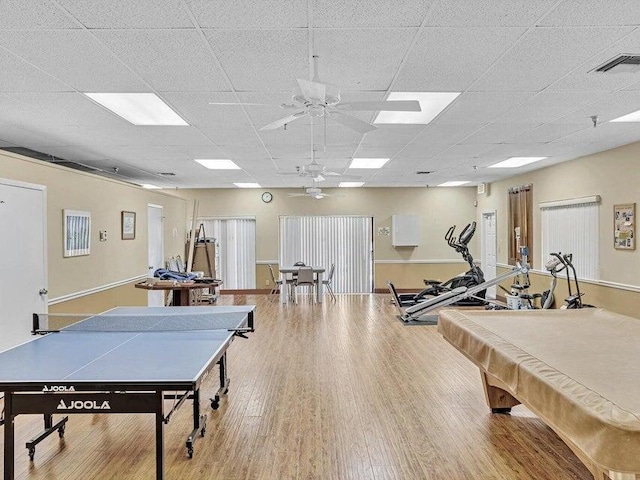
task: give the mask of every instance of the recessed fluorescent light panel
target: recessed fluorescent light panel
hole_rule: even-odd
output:
[[[386,100],[392,101],[397,100],[415,100],[420,102],[421,112],[403,112],[383,111],[379,112],[373,123],[378,124],[428,124],[450,104],[461,92],[391,92]]]
[[[235,186],[239,188],[261,188],[261,186],[257,183],[234,183]]]
[[[339,185],[339,187],[345,188],[349,188],[362,187],[363,186],[365,182],[340,182]]]
[[[440,187],[455,187],[460,186],[471,183],[470,181],[450,181],[437,185]]]
[[[622,116],[609,121],[611,122],[640,122],[640,110],[633,112],[623,116]]]
[[[488,168],[515,168],[519,167],[542,160],[548,157],[512,157],[504,161],[489,166]]]
[[[140,126],[187,126],[188,124],[175,112],[155,94],[151,93],[85,93],[85,95],[109,110],[133,124]]]
[[[389,160],[389,158],[354,158],[350,164],[349,168],[354,169],[378,169],[385,165]]]
[[[195,163],[196,162],[200,164],[209,169],[226,170],[237,170],[241,168],[232,161],[228,159],[195,159]]]
[[[141,187],[145,189],[159,189],[162,188],[151,184],[142,184]]]

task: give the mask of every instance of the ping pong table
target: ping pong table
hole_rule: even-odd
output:
[[[254,331],[254,306],[204,306],[200,307],[120,307],[89,317],[54,331],[51,325],[40,325],[42,320],[52,320],[53,315],[34,315],[34,332],[45,334],[13,348],[0,353],[0,392],[4,392],[4,480],[14,480],[14,419],[20,414],[43,414],[45,429],[26,444],[30,458],[34,457],[37,444],[56,431],[63,438],[69,414],[155,413],[156,479],[164,479],[164,426],[179,407],[187,400],[192,400],[193,428],[186,441],[187,454],[192,457],[196,438],[205,434],[207,416],[200,413],[200,386],[212,369],[219,364],[219,389],[210,400],[212,409],[218,408],[221,397],[229,388],[226,365],[226,351],[236,336],[245,337],[245,333]],[[165,398],[174,400],[170,411],[165,414]],[[54,423],[54,413],[64,416]]]

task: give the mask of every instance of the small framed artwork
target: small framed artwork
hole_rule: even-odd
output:
[[[121,236],[122,240],[131,240],[135,239],[136,225],[136,212],[122,211],[121,214]]]
[[[63,209],[63,233],[64,257],[69,257],[86,255],[90,255],[90,237],[91,217],[90,212]]]
[[[635,250],[635,203],[627,204],[614,205],[614,248],[621,250]]]

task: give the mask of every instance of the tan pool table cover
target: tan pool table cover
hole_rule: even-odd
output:
[[[547,422],[556,432],[568,439],[595,464],[607,470],[629,473],[640,473],[640,320],[599,309],[578,310],[494,311],[444,310],[439,313],[438,331],[452,344],[488,373],[508,386],[509,392]]]

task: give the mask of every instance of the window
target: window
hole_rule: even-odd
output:
[[[199,219],[197,225],[203,224],[206,237],[214,237],[216,246],[216,257],[215,262],[217,276],[224,281],[222,289],[256,289],[256,239],[256,230],[255,219],[239,218],[210,219]]]
[[[334,262],[335,270],[332,286],[336,293],[371,293],[373,286],[373,219],[369,217],[345,216],[313,216],[301,217],[287,216],[280,218],[279,259],[280,265],[292,265],[298,261],[303,261],[308,265],[325,267],[327,273]]]
[[[545,264],[551,253],[573,254],[573,261],[578,277],[586,279],[599,280],[599,196],[553,202],[540,203],[541,215],[542,247],[541,258],[541,265]]]

